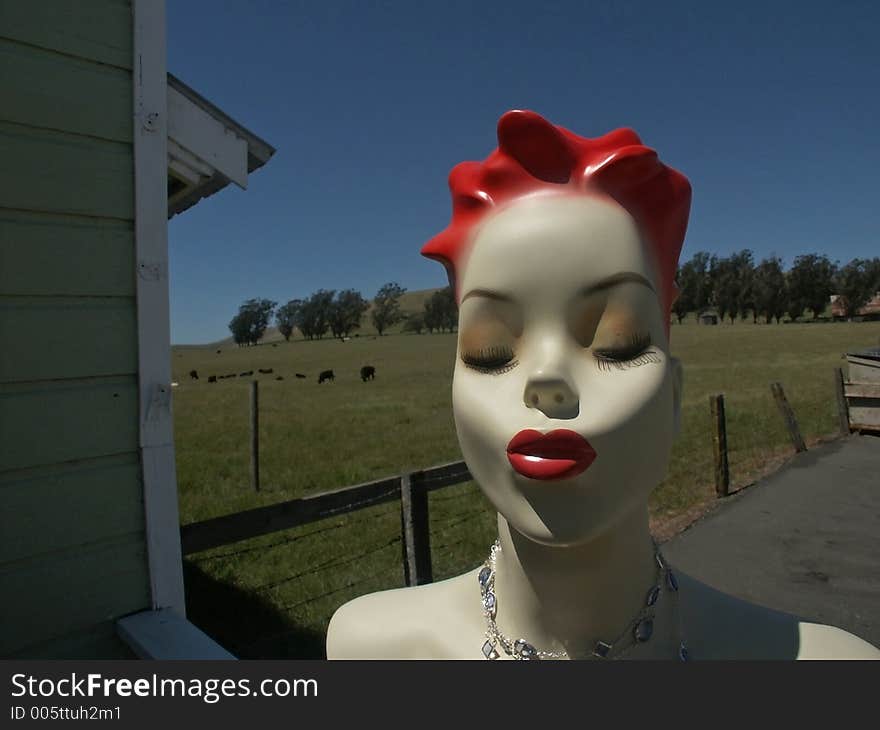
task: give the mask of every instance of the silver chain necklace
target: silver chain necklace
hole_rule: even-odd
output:
[[[654,581],[647,593],[644,605],[636,616],[614,640],[609,642],[599,640],[594,644],[591,654],[596,659],[618,659],[628,650],[638,644],[647,642],[653,634],[655,608],[663,586],[672,594],[679,626],[679,642],[678,657],[680,661],[688,661],[689,655],[683,638],[680,613],[678,609],[678,584],[674,574],[655,544],[655,560],[657,565]],[[487,623],[486,640],[482,647],[482,653],[487,660],[496,660],[500,657],[499,649],[516,660],[568,659],[570,655],[564,650],[554,651],[540,650],[523,638],[512,640],[501,632],[496,623],[498,600],[495,591],[496,560],[501,548],[500,540],[496,540],[490,549],[489,556],[478,574],[483,613]]]

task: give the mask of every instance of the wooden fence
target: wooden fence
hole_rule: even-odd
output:
[[[443,465],[388,478],[329,491],[306,497],[230,514],[181,527],[182,553],[186,555],[231,543],[303,525],[329,517],[393,501],[400,501],[404,575],[407,586],[432,583],[432,573],[429,524],[428,492],[469,481],[473,478],[463,460]]]
[[[407,586],[429,583],[433,580],[430,540],[428,492],[469,481],[472,477],[464,461],[458,461],[443,465],[235,513],[181,526],[182,553],[186,555],[255,537],[308,524],[329,517],[395,501],[400,503],[404,579]],[[718,498],[728,496],[730,481],[724,395],[710,396],[711,425],[713,440],[715,489]],[[773,382],[771,389],[796,452],[806,451],[806,446],[799,430],[795,415],[788,402],[781,384]],[[251,390],[251,481],[254,488],[259,491],[258,393],[255,381]],[[838,403],[842,400],[842,374],[838,368],[834,380]],[[849,433],[844,402],[840,428],[842,436]]]

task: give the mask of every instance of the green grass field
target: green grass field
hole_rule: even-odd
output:
[[[173,348],[175,434],[181,521],[190,522],[460,459],[451,410],[451,379],[455,346],[455,335],[394,335],[378,338],[365,334],[344,343],[335,340],[279,342],[246,349],[229,345]],[[770,392],[770,382],[782,382],[808,444],[834,436],[837,426],[831,368],[845,366],[843,352],[878,345],[880,322],[759,325],[739,322],[712,327],[686,323],[672,327],[672,350],[684,363],[685,383],[683,422],[666,480],[655,490],[651,505],[654,532],[661,538],[680,528],[714,501],[709,395],[725,393],[732,487],[742,488],[789,457],[792,448]],[[403,585],[398,505],[390,504],[189,556],[185,562],[189,614],[194,621],[240,657],[322,657],[325,624],[337,606],[358,594]],[[434,579],[449,577],[480,564],[495,533],[494,516],[473,483],[434,492],[430,498]],[[235,378],[208,385],[206,376],[239,372],[273,367],[274,375],[260,375],[261,492],[249,488],[249,378]],[[358,373],[365,363],[376,366],[376,381],[362,383]],[[333,368],[337,381],[318,386],[318,371]],[[199,371],[199,381],[188,379],[191,368]]]

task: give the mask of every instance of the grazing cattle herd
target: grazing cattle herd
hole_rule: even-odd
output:
[[[223,375],[210,375],[207,379],[208,383],[214,384],[221,380],[232,378],[254,377],[254,369],[238,373],[231,373]],[[374,365],[363,365],[359,372],[362,383],[375,379],[376,369]],[[336,377],[333,369],[327,369],[320,372],[317,380],[318,384],[335,381]],[[257,368],[256,372],[262,375],[275,375],[273,368]],[[191,369],[189,373],[190,380],[199,380],[199,375],[196,369]],[[297,372],[293,375],[298,379],[308,379],[308,374]],[[284,375],[276,375],[275,381],[284,381]],[[217,349],[216,354],[221,354],[223,350]],[[277,346],[276,342],[272,344],[273,348]],[[345,338],[345,342],[351,338]],[[179,384],[175,382],[175,386]]]
[[[234,373],[223,375],[209,375],[207,381],[209,383],[216,383],[220,380],[239,377],[252,377],[254,373],[253,369],[239,374]],[[376,371],[375,367],[371,365],[366,365],[360,368],[360,377],[363,382],[374,379]],[[320,372],[318,378],[318,385],[327,382],[333,382],[336,377],[333,369],[328,369]],[[257,372],[261,374],[274,374],[273,368],[258,368]],[[189,372],[189,377],[193,380],[199,380],[199,376],[197,371],[194,369]],[[296,372],[294,376],[298,379],[305,379],[309,376],[305,374]],[[278,375],[274,380],[281,381],[285,380],[283,375]]]

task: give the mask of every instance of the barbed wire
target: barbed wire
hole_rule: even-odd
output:
[[[303,534],[289,537],[269,544],[253,546],[234,551],[206,556],[199,558],[188,558],[191,562],[200,563],[227,557],[234,557],[245,554],[273,549],[277,547],[282,547],[310,536],[347,527],[354,526],[366,522],[379,519],[395,513],[399,513],[399,507],[394,506],[371,515],[365,515],[339,522],[331,526],[322,527]]]
[[[381,551],[401,541],[401,537],[398,535],[382,544],[376,545],[361,553],[354,555],[349,555],[342,559],[337,556],[328,561],[312,566],[308,569],[274,582],[266,583],[260,585],[248,587],[248,589],[257,592],[271,589],[309,575],[351,563]]]

